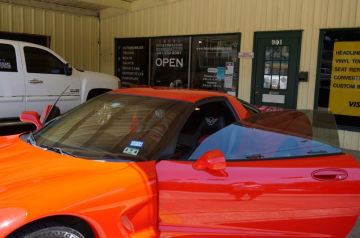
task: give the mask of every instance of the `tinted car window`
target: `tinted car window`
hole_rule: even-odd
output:
[[[48,51],[37,48],[31,47],[24,47],[24,49],[27,71],[28,73],[32,73],[53,74],[65,74],[64,69],[64,63],[62,62],[56,57],[50,53]]]
[[[338,147],[336,129],[333,125],[334,123],[333,116],[329,117],[323,113],[318,113],[290,111],[275,114],[273,112],[258,114],[240,123],[232,124],[217,132],[205,139],[203,143],[198,147],[190,157],[190,160],[197,160],[201,155],[210,150],[215,149],[219,149],[224,153],[227,160],[242,160],[287,158],[336,154],[342,152]]]
[[[204,104],[197,106],[188,119],[180,132],[178,139],[174,156],[172,159],[181,160],[189,159],[187,158],[195,148],[207,137],[219,130],[232,123],[236,122],[236,119],[233,113],[224,101],[216,101],[212,102],[208,102]]]
[[[260,110],[258,108],[251,104],[241,99],[237,98],[237,99],[252,115],[260,113]]]
[[[137,161],[155,159],[152,155],[165,148],[171,138],[167,138],[167,135],[175,132],[178,123],[185,111],[191,109],[192,104],[178,101],[157,98],[137,96],[113,94],[106,94],[88,102],[63,116],[37,133],[35,137],[38,145],[61,148],[72,154],[92,159],[123,159]]]
[[[8,44],[0,44],[0,71],[5,72],[17,72],[17,66],[15,50],[13,46]]]
[[[196,160],[203,154],[208,151],[215,148],[219,149],[224,153],[227,160],[243,160],[285,158],[299,157],[321,155],[325,155],[341,153],[340,149],[318,141],[297,136],[290,135],[254,128],[245,127],[238,124],[233,124],[207,138],[191,156],[189,160]]]

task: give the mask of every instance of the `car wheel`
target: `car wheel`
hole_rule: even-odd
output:
[[[21,233],[13,237],[20,238],[85,238],[85,236],[78,231],[74,229],[68,227],[62,226],[54,226],[50,227],[44,227],[37,230],[30,231],[26,231]]]

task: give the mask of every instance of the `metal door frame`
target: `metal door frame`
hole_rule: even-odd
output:
[[[298,55],[295,60],[296,67],[296,71],[299,72],[300,64],[301,49],[302,35],[303,30],[286,30],[284,31],[266,31],[254,32],[253,47],[254,57],[252,63],[251,89],[251,95],[250,99],[252,104],[255,104],[256,79],[256,70],[258,62],[257,58],[257,54],[256,50],[258,45],[257,39],[262,39],[281,38],[279,37],[288,38],[298,38],[299,40]],[[291,104],[293,108],[297,108],[298,83],[298,77],[293,88],[288,90],[292,90],[292,95],[293,95],[292,99]]]

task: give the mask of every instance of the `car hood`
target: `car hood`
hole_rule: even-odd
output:
[[[33,221],[46,217],[58,215],[68,215],[79,216],[93,221],[93,217],[120,216],[119,214],[128,214],[132,216],[151,203],[153,207],[157,199],[154,187],[156,179],[154,169],[155,161],[133,162],[103,162],[77,158],[44,150],[26,143],[17,136],[0,137],[0,237],[4,237],[18,227]],[[99,218],[97,222],[107,223]],[[144,209],[145,213],[149,210]]]
[[[131,169],[131,163],[117,163],[99,162],[62,155],[33,146],[24,142],[16,136],[9,136],[7,137],[0,137],[0,207],[42,207],[44,202],[52,201],[51,203],[59,207],[63,207],[66,203],[69,203],[86,198],[87,196],[108,191],[112,186],[118,188],[125,183],[112,183],[116,178],[119,182],[124,171]]]

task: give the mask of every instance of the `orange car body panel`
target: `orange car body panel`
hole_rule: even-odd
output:
[[[20,226],[45,217],[60,215],[70,215],[82,218],[89,223],[99,237],[141,237],[145,233],[150,237],[156,237],[157,218],[157,199],[156,176],[153,161],[136,163],[118,163],[104,162],[75,158],[44,150],[25,143],[16,136],[0,137],[0,190],[0,218],[5,218],[10,225],[1,224],[0,237],[4,237]],[[121,222],[122,216],[130,220],[134,227],[134,233],[125,229]],[[17,219],[20,215],[21,219]]]
[[[124,88],[118,89],[113,91],[113,93],[117,93],[135,95],[142,96],[153,97],[183,101],[194,103],[206,98],[213,97],[224,97],[225,93],[218,92],[212,91],[199,90],[177,89],[173,89],[157,87],[153,88],[154,87],[140,87],[138,88]]]
[[[236,98],[228,94],[219,92],[200,90],[175,89],[163,88],[154,88],[144,87],[142,88],[124,88],[113,91],[113,93],[117,93],[135,95],[141,96],[156,97],[160,98],[178,100],[192,103],[196,103],[200,101],[208,98],[217,97],[221,97],[226,98],[231,105],[234,110],[239,118],[240,119],[244,119],[251,115],[241,104]]]

